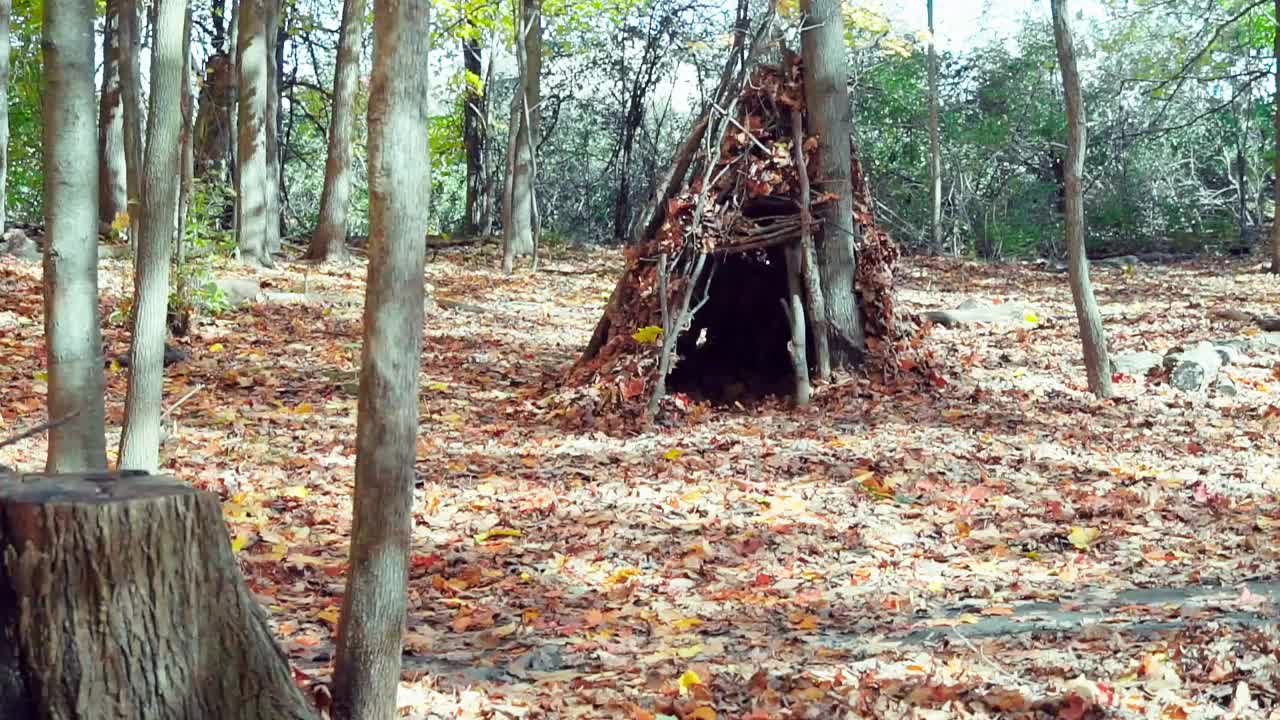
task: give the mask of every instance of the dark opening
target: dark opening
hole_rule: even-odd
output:
[[[690,328],[677,343],[678,360],[669,378],[670,389],[698,399],[719,403],[757,401],[769,395],[790,395],[795,388],[787,347],[790,336],[788,321],[780,301],[787,292],[786,266],[782,248],[775,247],[764,250],[716,256],[709,260],[714,266],[714,274],[705,273],[693,296],[694,305],[704,297],[709,299],[692,320]],[[711,284],[709,297],[705,295],[708,276]]]

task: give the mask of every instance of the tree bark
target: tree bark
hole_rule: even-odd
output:
[[[1068,0],[1051,0],[1054,34],[1064,91],[1068,130],[1067,157],[1063,167],[1064,172],[1066,209],[1064,219],[1068,261],[1069,280],[1077,315],[1082,342],[1089,389],[1100,398],[1112,397],[1111,370],[1100,312],[1091,285],[1085,245],[1082,177],[1086,145],[1086,131],[1082,93],[1069,19]]]
[[[52,473],[105,469],[104,400],[103,356],[99,321],[97,267],[97,163],[94,84],[94,0],[67,0],[46,5],[43,20],[44,87],[42,97],[44,163],[44,220],[47,233],[44,252],[45,337],[48,367],[48,410],[51,420],[78,413],[72,420],[49,430],[47,467]]]
[[[522,0],[521,11],[517,19],[515,44],[518,66],[518,81],[511,109],[511,126],[507,163],[507,175],[503,207],[503,271],[509,274],[514,271],[514,260],[517,256],[530,255],[535,252],[537,239],[536,174],[536,148],[538,144],[541,59],[541,0]]]
[[[466,184],[465,207],[462,232],[464,236],[473,236],[488,233],[488,221],[484,156],[487,137],[487,128],[483,113],[484,96],[488,91],[481,74],[483,69],[480,29],[468,15],[465,19],[466,34],[462,41],[463,63],[465,72],[463,137],[466,160]]]
[[[272,264],[268,242],[269,227],[272,223],[268,194],[276,187],[269,175],[267,128],[267,95],[271,93],[265,5],[274,0],[240,0],[239,9],[236,66],[238,76],[239,98],[237,113],[238,151],[235,176],[236,184],[236,230],[241,262],[269,268]]]
[[[280,109],[284,29],[281,23],[281,0],[263,0],[265,24],[264,36],[267,42],[267,73],[265,122],[267,175],[266,204],[267,215],[265,244],[268,255],[279,252],[282,246],[281,178],[282,166],[280,136],[282,127]]]
[[[804,64],[806,104],[808,109],[809,133],[819,138],[817,190],[833,194],[834,199],[821,205],[819,211],[822,224],[818,246],[820,275],[827,313],[830,355],[833,367],[854,365],[861,360],[865,343],[855,284],[857,231],[853,222],[853,204],[851,180],[852,124],[847,84],[846,48],[839,0],[801,0],[805,29],[802,34],[802,55]]]
[[[9,129],[8,104],[8,92],[10,73],[10,30],[12,11],[12,0],[0,0],[0,233],[3,232],[7,219],[7,206],[6,202]]]
[[[200,85],[197,115],[194,128],[193,144],[195,177],[219,180],[232,180],[232,147],[234,143],[232,123],[236,94],[236,78],[232,59],[224,54],[214,54],[207,60],[203,81]]]
[[[927,0],[928,29],[929,33],[928,58],[929,138],[930,142],[929,165],[931,196],[931,209],[930,222],[931,244],[933,252],[944,253],[942,226],[942,195],[938,84],[939,72],[934,20],[934,0]]]
[[[156,720],[236,719],[251,720],[308,720],[317,716],[293,684],[288,662],[274,642],[263,613],[247,589],[231,553],[218,499],[167,476],[93,475],[27,476],[20,481],[0,482],[0,716],[7,720],[125,718]]]
[[[425,236],[430,192],[429,147],[426,136],[430,0],[379,0],[374,9],[374,59],[369,105],[370,237],[357,427],[357,456],[348,582],[343,602],[333,682],[333,718],[340,720],[393,717],[395,711],[406,606],[415,460],[419,413],[418,392],[424,319]]]
[[[1280,30],[1276,30],[1273,55],[1277,65],[1275,72],[1274,113],[1273,119],[1275,152],[1274,165],[1274,192],[1275,208],[1270,236],[1271,273],[1280,273]],[[1275,0],[1274,9],[1278,26],[1280,26],[1280,0]]]
[[[191,65],[192,58],[191,45],[192,15],[191,7],[188,6],[184,23],[184,52],[181,90],[182,94],[181,162],[181,174],[178,199],[174,246],[176,264],[180,271],[186,260],[186,241],[185,232],[194,175],[193,120],[194,100],[192,88]]]
[[[142,193],[141,180],[143,147],[143,119],[141,115],[140,65],[139,54],[140,38],[137,0],[119,0],[119,68],[121,92],[124,149],[126,166],[127,211],[129,216],[130,245],[135,247],[140,235],[140,226],[138,219],[141,211]]]
[[[99,158],[99,221],[110,225],[119,214],[127,211],[127,173],[124,146],[120,69],[120,0],[108,0],[104,19],[102,79],[99,106],[98,144]]]
[[[135,288],[129,374],[119,460],[119,468],[152,471],[159,466],[164,345],[166,336],[171,250],[174,235],[178,187],[174,180],[180,175],[183,67],[185,0],[155,0],[156,8],[143,187],[144,201],[140,235],[135,258]]]
[[[350,258],[346,245],[347,221],[351,195],[352,131],[354,120],[354,105],[357,88],[366,9],[366,0],[344,0],[335,71],[333,109],[329,127],[328,148],[318,227],[312,238],[308,255],[313,260],[340,262]]]

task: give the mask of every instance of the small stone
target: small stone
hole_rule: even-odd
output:
[[[1126,351],[1117,353],[1111,356],[1111,373],[1120,374],[1135,378],[1145,376],[1151,369],[1160,365],[1164,357],[1158,353],[1150,351]]]

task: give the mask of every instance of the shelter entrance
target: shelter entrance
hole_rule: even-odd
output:
[[[716,253],[694,292],[695,303],[707,299],[693,318],[689,330],[682,335],[677,344],[678,361],[668,378],[671,389],[701,400],[724,404],[757,401],[769,395],[790,396],[795,388],[787,346],[790,336],[789,323],[781,301],[787,293],[787,271],[782,247],[776,246],[747,252]]]

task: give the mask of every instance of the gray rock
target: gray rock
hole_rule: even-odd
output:
[[[928,311],[924,313],[924,319],[945,327],[967,326],[980,324],[1003,325],[1015,325],[1023,327],[1031,327],[1036,324],[1026,320],[1028,316],[1042,317],[1040,313],[1028,306],[1016,303],[991,304],[969,299],[962,303],[958,308]]]
[[[261,284],[256,280],[245,278],[225,277],[219,278],[215,281],[218,288],[223,292],[229,304],[233,307],[256,301],[262,292]]]
[[[1116,353],[1111,356],[1111,373],[1116,374],[1121,374],[1136,378],[1145,376],[1150,370],[1158,366],[1163,362],[1164,358],[1161,354],[1150,351],[1125,351]]]
[[[1171,351],[1164,359],[1164,366],[1170,370],[1170,384],[1176,388],[1185,392],[1201,392],[1207,389],[1216,378],[1222,364],[1222,357],[1211,342],[1203,341],[1188,349]]]
[[[0,253],[12,256],[21,260],[32,262],[41,260],[42,254],[39,247],[21,228],[13,228],[3,233],[3,238],[0,242]]]
[[[1119,256],[1089,261],[1091,265],[1102,267],[1125,269],[1125,268],[1134,267],[1140,264],[1140,259],[1136,256],[1130,255]]]
[[[1234,397],[1238,395],[1238,389],[1235,383],[1229,377],[1221,376],[1214,382],[1214,389],[1220,395],[1227,397]]]

